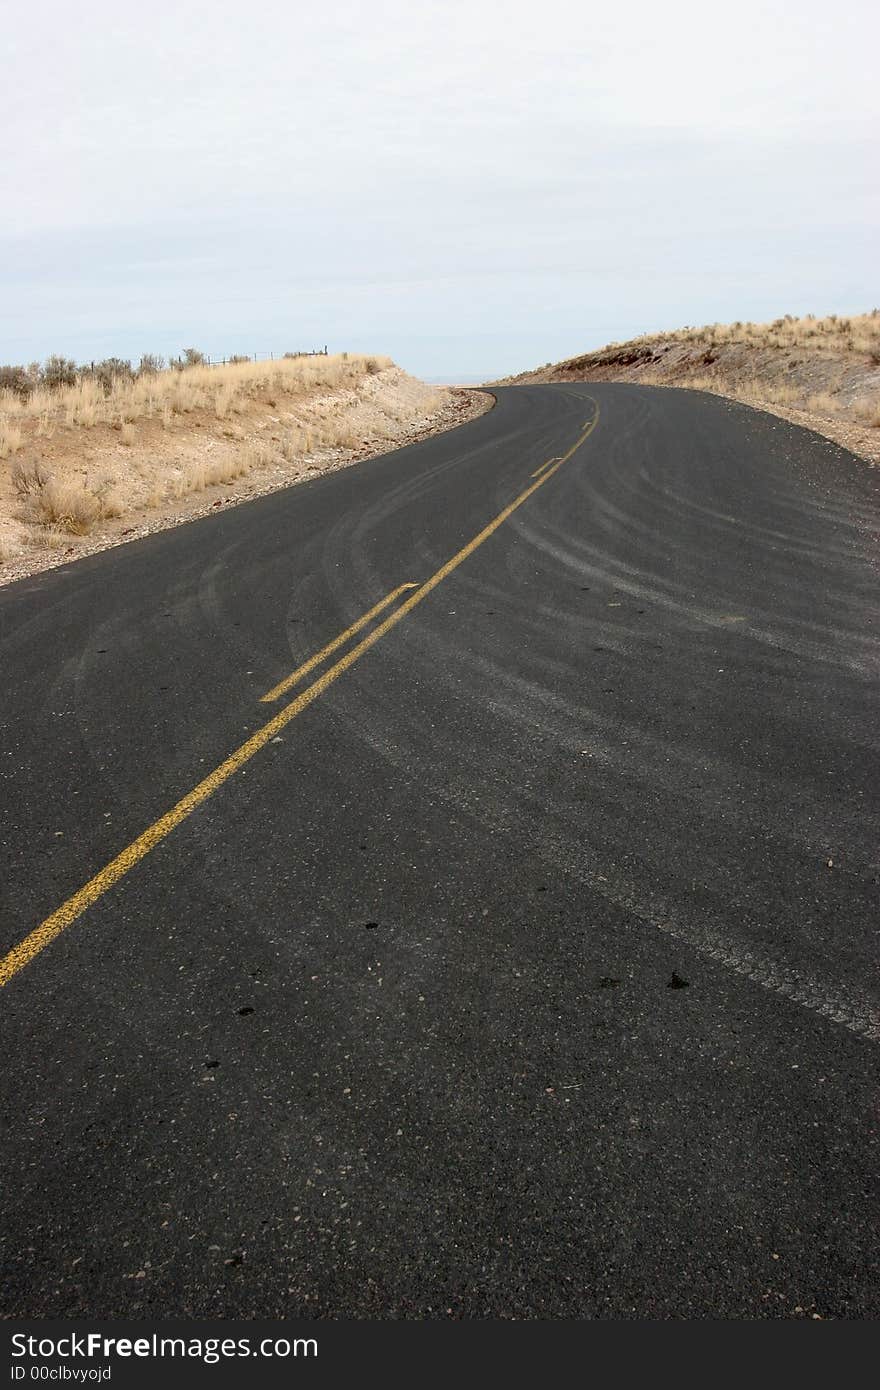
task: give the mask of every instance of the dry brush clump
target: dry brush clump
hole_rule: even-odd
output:
[[[856,418],[861,422],[871,428],[880,429],[880,395],[874,398],[865,398],[856,400],[853,407]]]
[[[22,428],[7,417],[0,415],[0,459],[4,459],[12,455],[20,448],[22,441]]]
[[[91,487],[82,481],[55,478],[39,461],[28,465],[21,463],[16,464],[12,473],[12,484],[19,501],[21,518],[30,524],[79,536],[87,534],[99,520],[109,519],[121,514],[122,506],[109,479]]]

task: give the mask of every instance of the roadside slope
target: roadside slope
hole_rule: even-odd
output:
[[[429,387],[386,359],[342,354],[190,368],[112,382],[108,388],[86,377],[59,391],[35,391],[25,400],[8,391],[0,393],[0,584],[12,580],[331,471],[463,422],[492,404],[488,395]]]
[[[706,390],[752,404],[812,429],[873,463],[880,462],[880,310],[865,315],[793,318],[790,314],[769,324],[735,322],[643,336],[508,378],[510,384],[579,381],[623,381]]]

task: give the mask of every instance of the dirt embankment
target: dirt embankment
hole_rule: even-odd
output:
[[[386,359],[342,355],[157,373],[152,378],[116,383],[109,392],[94,382],[82,381],[61,391],[37,392],[24,401],[6,393],[0,399],[0,584],[346,466],[461,423],[491,407],[492,397],[480,392],[425,386]]]
[[[880,463],[880,310],[866,315],[794,318],[789,315],[770,324],[737,323],[684,329],[664,334],[648,335],[509,378],[512,383],[607,380],[708,390],[753,404],[817,431],[875,464]]]

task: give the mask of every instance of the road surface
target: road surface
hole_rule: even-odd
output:
[[[878,1282],[877,539],[877,474],[833,445],[773,417],[700,393],[599,384],[501,388],[493,411],[449,434],[1,589],[3,875],[0,926],[3,1087],[2,1311],[8,1316],[861,1318],[880,1314]]]

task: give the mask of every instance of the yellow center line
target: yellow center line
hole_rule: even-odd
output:
[[[530,475],[533,478],[537,478],[552,464],[557,461],[557,458],[550,458]]]
[[[342,675],[505,523],[507,519],[573,456],[594,429],[600,415],[597,404],[594,416],[576,442],[557,462],[540,476],[382,622],[256,732],[175,805],[133,841],[0,960],[0,987],[4,986],[104,894],[118,882],[267,743],[318,698]]]
[[[363,615],[354,623],[260,698],[263,703],[273,702],[293,686],[365,626],[404,592],[419,587],[415,582],[408,582],[399,586]]]

